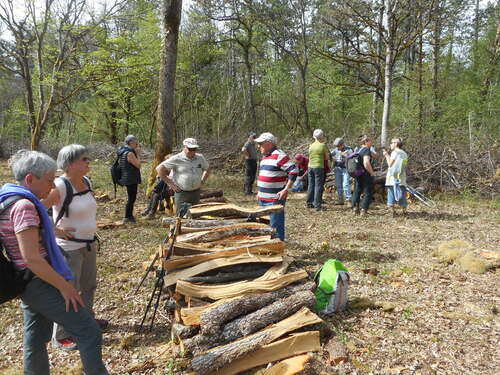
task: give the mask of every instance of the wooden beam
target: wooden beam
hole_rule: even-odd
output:
[[[230,375],[237,374],[244,371],[289,357],[305,353],[320,351],[321,347],[320,342],[320,335],[319,331],[309,331],[307,332],[292,334],[288,337],[270,344],[265,345],[261,348],[250,354],[241,358],[237,359],[219,370],[210,373],[209,375]],[[278,372],[276,375],[281,375],[286,374]],[[277,365],[268,369],[270,370]]]
[[[216,229],[210,228],[201,232],[189,233],[185,233],[177,237],[178,242],[201,243],[219,241],[235,236],[242,235],[250,237],[272,235],[275,233],[275,229],[260,223],[261,227],[238,226],[227,227],[223,229]],[[252,224],[258,224],[257,222]]]
[[[246,263],[256,263],[260,262],[265,263],[277,263],[282,261],[282,257],[276,254],[270,255],[261,255],[257,253],[248,252],[250,253],[238,254],[233,256],[221,257],[215,257],[219,254],[208,254],[214,257],[216,259],[210,259],[206,261],[175,272],[169,273],[164,277],[165,287],[167,287],[175,284],[186,278],[206,272],[215,269],[227,266]]]
[[[208,227],[185,227],[181,228],[181,233],[185,234],[188,233],[192,233],[208,231],[213,231],[226,230],[244,228],[253,229],[257,229],[268,228],[270,227],[266,224],[254,222],[242,222],[240,223],[231,224],[225,225],[214,226]]]
[[[272,291],[281,288],[294,282],[308,277],[306,270],[301,270],[292,273],[286,274],[270,280],[263,280],[245,281],[223,285],[199,285],[180,280],[176,283],[176,292],[185,296],[201,298],[209,298],[213,300],[217,300],[225,298],[230,298],[241,295],[266,291]]]
[[[212,204],[193,206],[189,210],[193,218],[197,218],[203,216],[226,217],[234,216],[243,218],[250,217],[258,217],[267,215],[281,211],[284,207],[282,205],[260,206],[249,208],[238,206],[234,204],[220,204],[210,203]]]

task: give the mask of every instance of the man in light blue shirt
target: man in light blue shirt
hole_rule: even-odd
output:
[[[352,148],[346,146],[344,140],[341,138],[336,138],[334,142],[335,147],[331,153],[332,158],[334,162],[335,181],[337,194],[338,198],[336,205],[344,205],[344,198],[347,205],[351,206],[351,201],[350,178],[346,168],[346,159],[349,154],[353,152]]]

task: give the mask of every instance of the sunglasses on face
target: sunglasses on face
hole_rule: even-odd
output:
[[[197,148],[191,148],[187,147],[188,151],[193,152],[197,151]]]

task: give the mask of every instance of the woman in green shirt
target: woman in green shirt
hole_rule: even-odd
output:
[[[309,170],[307,204],[307,208],[315,208],[317,212],[323,210],[322,206],[322,197],[324,189],[325,173],[325,164],[327,165],[329,158],[329,150],[325,143],[326,139],[322,130],[317,128],[313,133],[314,142],[309,146]]]

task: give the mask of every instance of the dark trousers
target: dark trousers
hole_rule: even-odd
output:
[[[127,190],[127,194],[128,198],[125,209],[125,218],[132,218],[133,216],[133,208],[136,200],[138,188],[138,184],[134,184],[132,185],[128,185],[126,186]]]
[[[360,176],[355,178],[355,189],[352,201],[353,209],[359,207],[361,198],[361,194],[364,193],[364,197],[361,206],[362,209],[368,210],[370,204],[372,200],[373,194],[373,177],[366,172]]]
[[[246,159],[245,162],[245,193],[249,194],[252,193],[253,184],[255,180],[256,176],[257,168],[257,160],[253,159]]]
[[[309,168],[308,177],[308,185],[307,204],[311,204],[316,208],[321,208],[323,191],[324,191],[325,172],[325,168]]]

